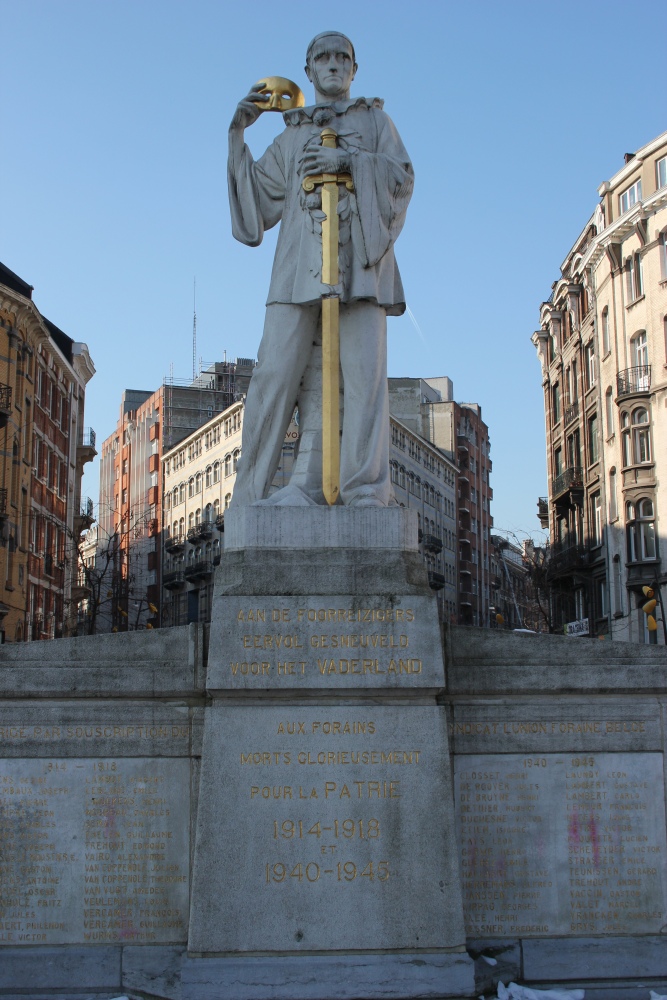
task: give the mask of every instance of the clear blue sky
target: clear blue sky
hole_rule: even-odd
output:
[[[407,316],[389,321],[389,374],[451,376],[457,400],[479,402],[491,430],[495,525],[520,532],[537,530],[535,500],[546,492],[542,394],[538,361],[529,339],[563,259],[595,207],[597,186],[621,168],[624,152],[633,151],[667,129],[665,58],[666,0],[631,4],[612,0],[468,2],[356,2],[332,18],[310,2],[231,4],[206,0],[0,0],[0,20],[6,57],[0,85],[2,135],[0,259],[34,286],[38,308],[73,338],[87,342],[98,372],[88,387],[87,420],[101,440],[114,429],[123,388],[157,388],[166,374],[187,378],[192,370],[192,282],[197,277],[198,355],[208,362],[227,356],[257,356],[276,231],[256,250],[231,239],[225,172],[227,125],[237,101],[263,75],[285,75],[297,81],[312,100],[303,69],[306,44],[316,32],[335,27],[353,38],[360,67],[352,94],[383,97],[416,166],[416,188],[396,254],[419,333]],[[282,126],[278,115],[265,115],[247,134],[253,152],[260,153]],[[97,469],[86,475],[85,490],[97,500]]]

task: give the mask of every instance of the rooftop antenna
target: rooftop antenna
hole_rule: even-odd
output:
[[[192,366],[192,375],[193,381],[197,378],[196,366],[196,327],[197,323],[196,314],[196,275],[193,281],[193,343]]]

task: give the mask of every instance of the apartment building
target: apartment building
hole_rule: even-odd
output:
[[[92,521],[91,505],[80,497],[83,466],[95,456],[95,433],[84,425],[85,389],[95,370],[86,345],[74,341],[39,312],[32,298],[33,287],[4,265],[0,264],[0,547],[0,575],[4,581],[0,612],[4,640],[11,641],[50,639],[70,633],[76,614],[77,546],[82,530]]]
[[[648,633],[646,616],[640,609],[643,585],[665,586],[664,551],[667,520],[667,488],[662,484],[667,468],[667,137],[666,132],[633,154],[626,154],[622,168],[598,189],[600,200],[564,261],[549,300],[540,307],[541,328],[532,337],[541,366],[544,395],[549,496],[538,501],[542,523],[549,528],[551,547],[549,568],[554,622],[559,626],[587,620],[590,634],[610,634],[613,639],[638,642],[665,641],[663,629]]]
[[[448,475],[451,479],[451,511],[456,539],[454,584],[447,599],[455,601],[455,608],[450,614],[458,624],[488,626],[491,606],[490,581],[490,530],[493,524],[491,513],[492,490],[490,480],[492,465],[488,427],[483,420],[481,408],[477,403],[457,403],[453,397],[453,383],[448,377],[426,378],[389,378],[390,413],[398,420],[437,450],[442,460],[447,460]]]
[[[231,501],[241,449],[242,426],[245,406],[243,398],[206,423],[163,457],[164,500],[163,505],[163,535],[162,618],[164,624],[183,624],[193,621],[210,621],[214,571],[220,561],[221,537],[224,527],[224,513]],[[288,483],[294,459],[298,430],[297,422],[292,422],[286,434],[281,462],[274,481],[274,490]]]
[[[186,439],[203,424],[229,407],[236,397],[245,394],[255,359],[239,359],[210,364],[191,382],[168,380],[156,391],[126,390],[123,395],[115,432],[103,442],[101,451],[96,566],[105,566],[111,603],[110,615],[99,620],[100,630],[108,623],[110,629],[121,630],[162,624],[161,607],[163,505],[162,454]]]

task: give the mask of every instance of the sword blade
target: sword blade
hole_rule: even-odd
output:
[[[339,368],[339,300],[336,295],[322,298],[322,486],[325,499],[329,505],[335,504],[339,496],[340,486]]]

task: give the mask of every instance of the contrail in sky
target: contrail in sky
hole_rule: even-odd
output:
[[[413,325],[420,337],[425,346],[428,346],[426,339],[423,334],[410,307],[406,303],[406,310],[409,317]]]

